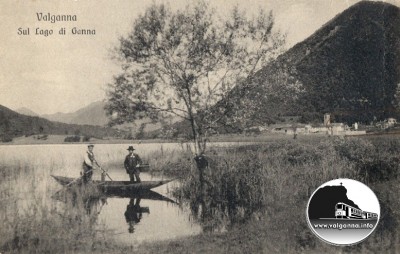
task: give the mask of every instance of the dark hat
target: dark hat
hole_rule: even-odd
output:
[[[133,147],[133,146],[129,146],[127,150],[133,150],[131,151],[135,150]]]
[[[88,147],[94,147],[94,145],[93,144],[89,144]]]

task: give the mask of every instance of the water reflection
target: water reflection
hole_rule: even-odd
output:
[[[88,215],[96,215],[100,214],[101,210],[105,204],[106,206],[107,204],[107,198],[105,197],[98,197],[94,198],[90,197],[85,201],[84,202],[84,207]]]
[[[88,212],[88,214],[92,214],[92,211],[95,207],[99,214],[100,210],[96,208],[97,206],[101,208],[105,205],[107,205],[107,198],[129,198],[130,200],[127,209],[130,208],[129,212],[134,208],[140,207],[140,203],[141,199],[155,200],[169,202],[169,203],[178,204],[173,200],[156,192],[149,190],[144,190],[137,192],[128,191],[124,190],[116,191],[110,191],[106,193],[100,192],[98,190],[94,190],[89,187],[85,186],[77,186],[73,188],[68,188],[62,189],[53,194],[52,198],[72,205],[72,207],[79,207],[81,203]],[[149,208],[144,207],[140,210],[148,212],[149,214]]]
[[[143,213],[150,213],[149,207],[140,207],[140,204],[141,198],[137,198],[135,202],[135,198],[131,198],[126,210],[125,215],[126,222],[127,222],[129,226],[128,231],[129,233],[133,233],[134,231],[135,224],[138,224],[142,218]]]
[[[88,194],[81,188],[64,188],[53,194],[53,199],[63,202],[65,209],[72,209],[78,216],[80,222],[85,221],[90,224],[89,227],[93,230],[102,229],[104,225],[111,233],[115,235],[117,241],[133,245],[145,241],[153,241],[171,239],[182,236],[197,234],[201,231],[200,227],[189,220],[187,211],[179,205],[173,200],[157,192],[148,190],[135,193],[126,191],[95,194]],[[159,191],[163,192],[162,187]]]

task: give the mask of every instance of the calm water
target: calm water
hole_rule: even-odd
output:
[[[171,201],[146,199],[146,197],[142,197],[138,203],[138,198],[129,198],[109,197],[96,203],[91,212],[98,213],[98,222],[105,225],[116,237],[117,241],[134,245],[143,241],[150,241],[165,240],[185,236],[197,234],[201,232],[201,227],[190,221],[190,211],[174,202],[174,198],[169,193],[169,189],[174,188],[178,183],[172,182],[154,189],[153,191],[164,196],[166,198],[170,198]],[[110,170],[109,173],[113,180],[127,180],[128,175],[123,171]],[[154,178],[143,172],[141,175],[142,180],[156,180],[161,178]],[[133,207],[136,203],[140,212]]]
[[[156,241],[170,239],[197,234],[201,232],[201,227],[190,220],[190,212],[183,204],[179,205],[173,202],[173,198],[169,192],[179,184],[176,180],[152,190],[170,199],[170,201],[145,199],[141,199],[136,208],[140,207],[141,215],[139,219],[137,213],[132,216],[132,208],[138,199],[110,197],[94,203],[90,213],[97,213],[97,225],[104,227],[115,235],[115,239],[120,242],[134,245],[144,241]],[[79,177],[83,156],[86,150],[86,145],[67,144],[69,145],[34,145],[0,146],[0,156],[2,164],[17,168],[29,164],[35,174],[23,174],[17,179],[16,183],[10,184],[10,188],[17,200],[17,204],[21,212],[29,208],[31,202],[38,202],[34,197],[40,197],[40,203],[68,207],[62,202],[50,197],[62,188],[50,175],[57,175],[75,177]],[[126,154],[127,144],[97,144],[94,151],[98,162],[106,169],[113,180],[129,180],[128,176],[123,168],[123,161]],[[143,144],[135,145],[136,151],[140,156],[151,164],[150,154],[155,151],[163,151],[165,155],[170,150],[183,151],[181,144]],[[142,180],[151,180],[168,179],[163,177],[152,178],[149,174],[141,173]],[[100,173],[96,171],[92,179],[100,179]]]

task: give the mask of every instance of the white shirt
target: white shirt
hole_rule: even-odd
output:
[[[92,162],[89,157],[89,152],[94,158],[94,154],[89,151],[87,151],[84,156],[84,160],[85,164],[92,167],[94,166]]]

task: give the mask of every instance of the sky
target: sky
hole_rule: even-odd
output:
[[[93,102],[105,99],[107,84],[111,82],[113,76],[119,73],[120,69],[117,63],[111,57],[111,49],[118,45],[118,38],[127,34],[131,30],[134,20],[153,2],[144,0],[3,0],[0,3],[0,71],[0,104],[14,110],[23,107],[27,108],[39,114],[49,114],[59,112],[73,112]],[[257,12],[260,8],[273,11],[277,27],[283,32],[287,34],[287,49],[305,39],[324,24],[359,0],[248,0],[244,1],[236,0],[209,0],[210,4],[214,7],[223,15],[229,10],[236,5],[250,13]],[[76,15],[78,21],[54,22],[38,21],[37,13],[60,15]],[[155,3],[168,3],[173,9],[182,8],[192,2],[187,0],[154,0]],[[85,29],[95,29],[95,35],[72,35],[70,30],[74,27]],[[53,29],[53,35],[45,36],[40,34],[36,35],[36,29]],[[68,35],[58,35],[59,30],[65,26]],[[400,7],[400,0],[386,0],[388,2]],[[19,29],[26,31],[29,27],[29,35],[18,35]]]

